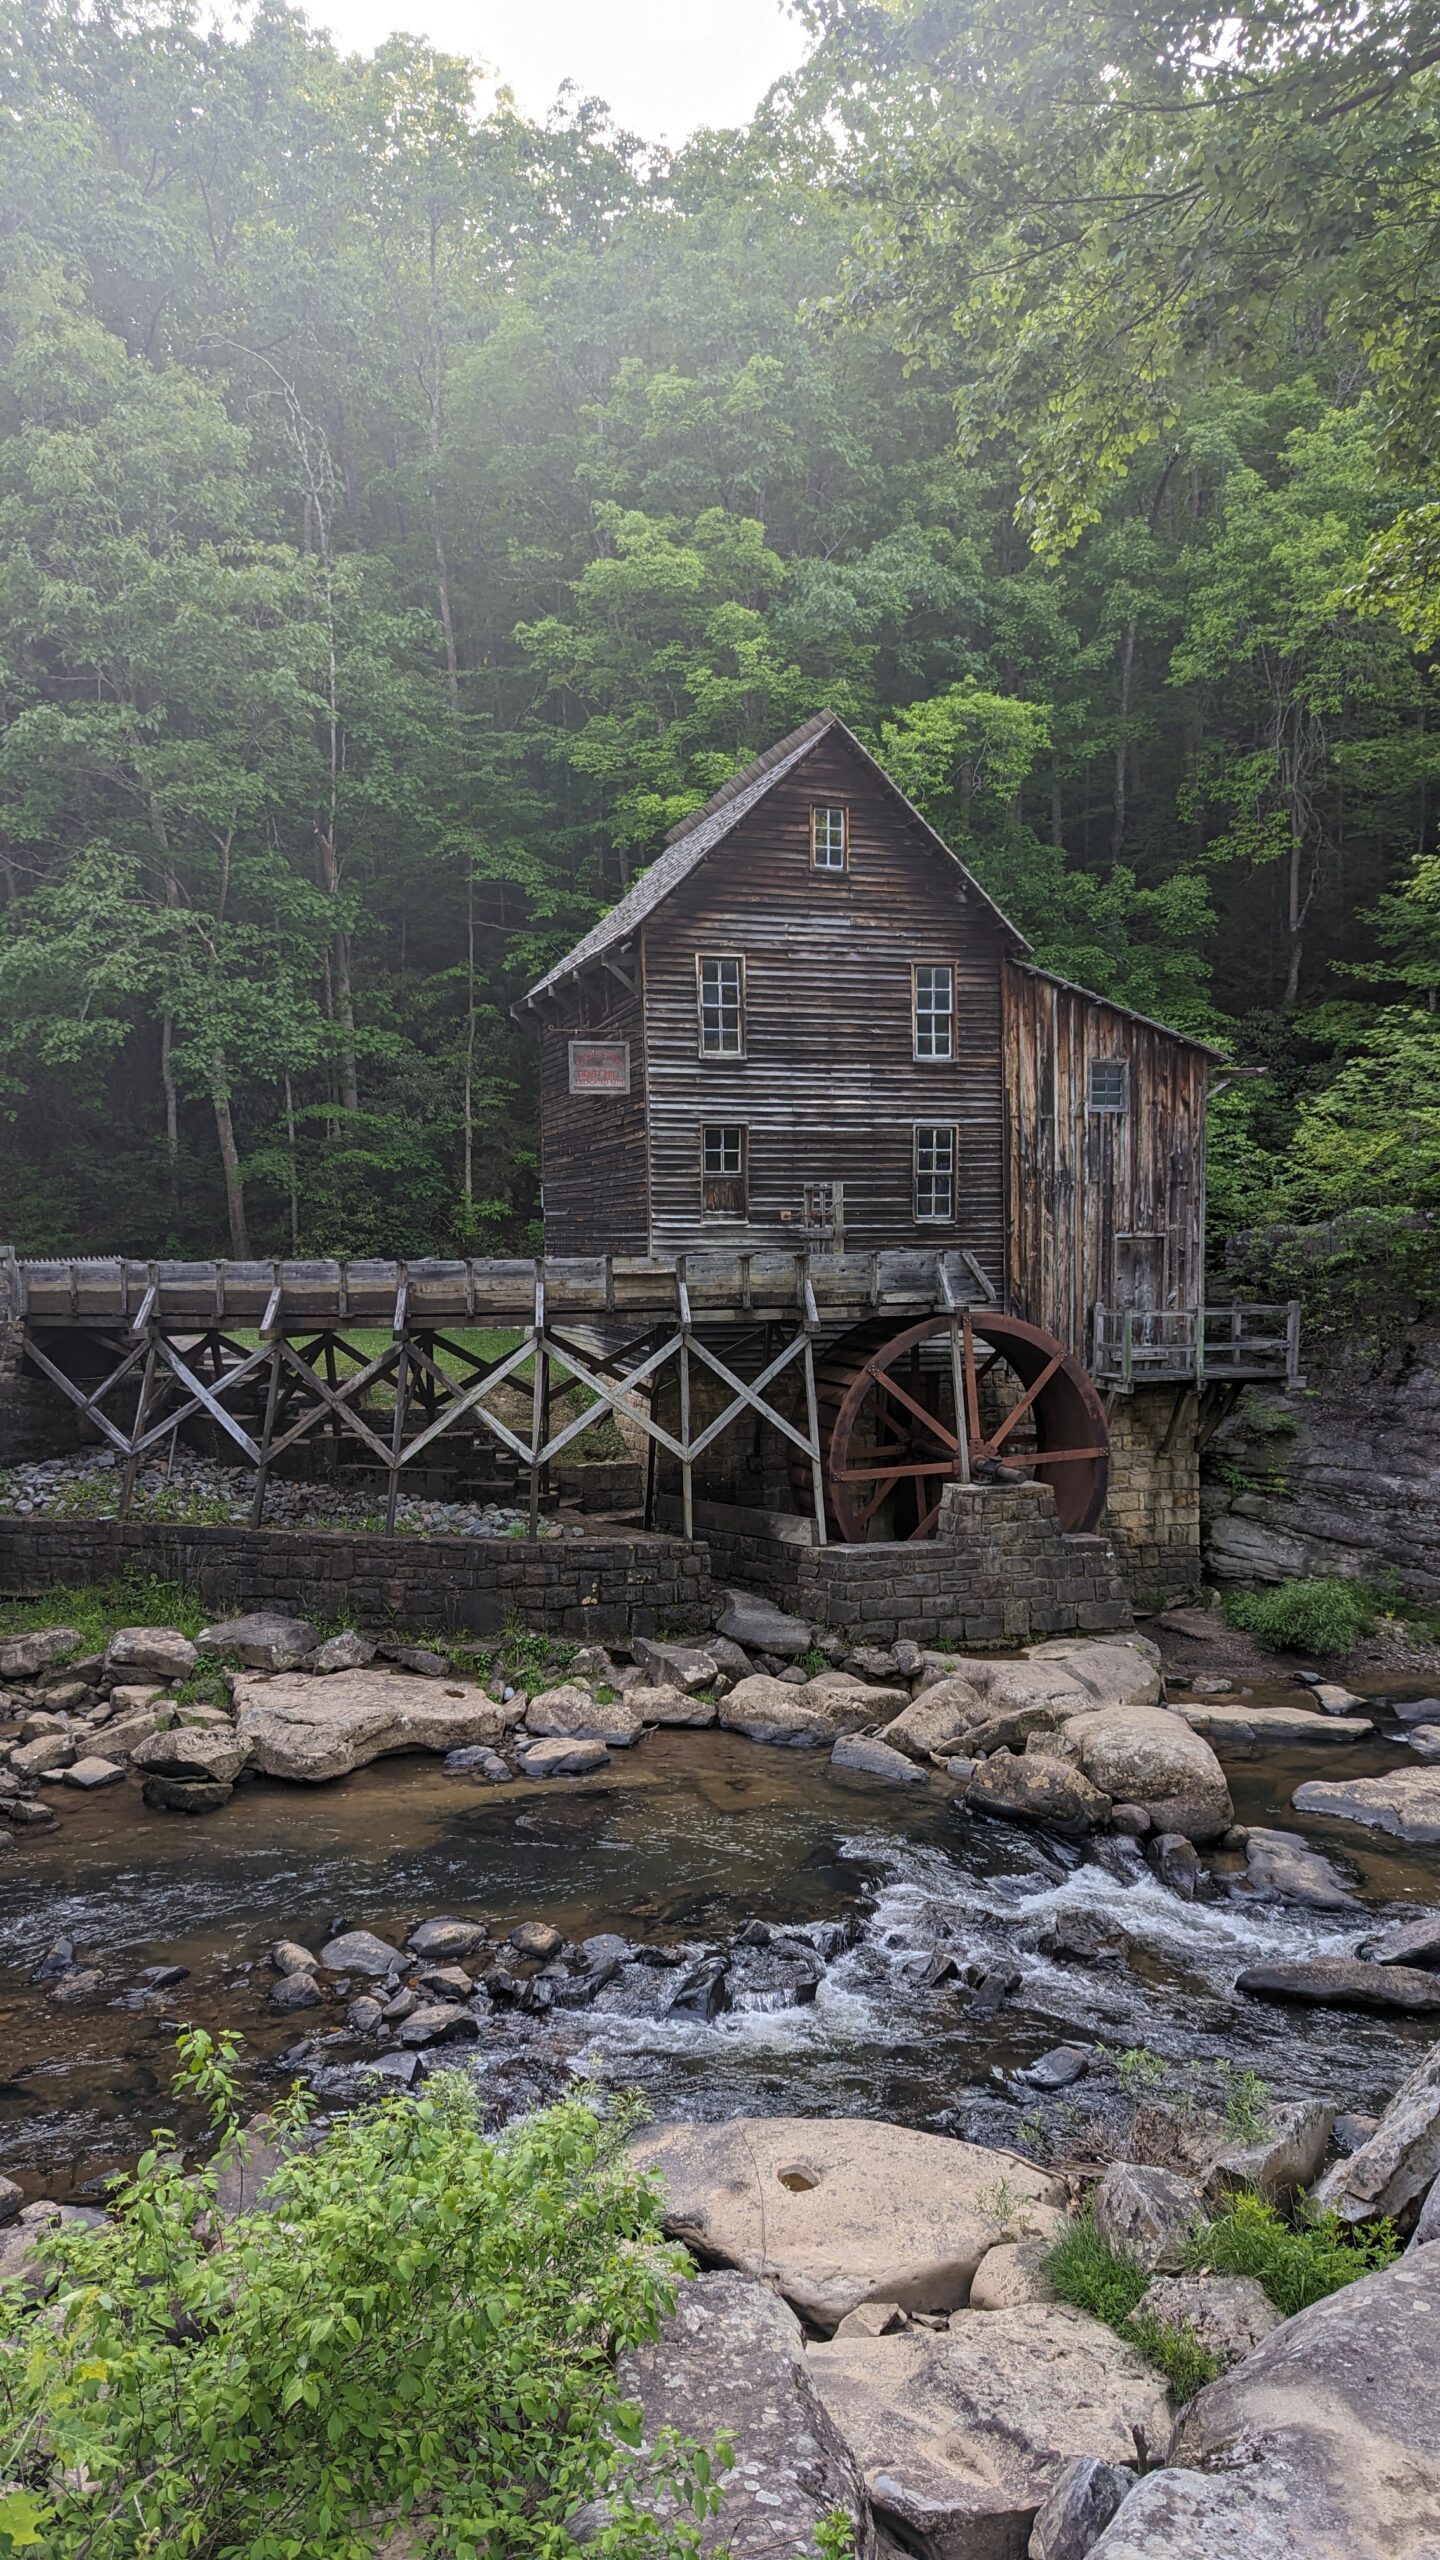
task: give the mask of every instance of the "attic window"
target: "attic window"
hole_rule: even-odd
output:
[[[743,963],[738,956],[701,956],[697,963],[700,1056],[739,1057],[744,1055]]]
[[[1088,1073],[1088,1109],[1093,1113],[1124,1114],[1129,1107],[1128,1060],[1122,1059],[1092,1060]]]
[[[811,859],[814,870],[837,873],[844,872],[848,866],[848,811],[844,806],[818,805],[811,808]]]

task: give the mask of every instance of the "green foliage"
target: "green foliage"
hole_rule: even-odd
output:
[[[1113,2255],[1103,2242],[1088,2209],[1076,2214],[1045,2259],[1045,2270],[1059,2299],[1098,2318],[1123,2334],[1151,2279],[1130,2261]]]
[[[79,1653],[101,1651],[116,1628],[132,1625],[171,1625],[193,1639],[211,1616],[199,1596],[182,1584],[134,1574],[105,1584],[57,1588],[35,1599],[0,1601],[0,1635],[16,1635],[57,1626],[73,1627],[79,1635]]]
[[[1125,2325],[1125,2333],[1164,2374],[1177,2400],[1183,2403],[1216,2377],[1222,2368],[1216,2355],[1205,2345],[1193,2321],[1163,2323],[1151,2313],[1134,2313]]]
[[[1214,2066],[1221,2087],[1227,2128],[1241,2143],[1259,2142],[1268,2130],[1271,2111],[1268,2085],[1259,2073],[1236,2065],[1226,2057],[1219,2057]]]
[[[1389,2219],[1353,2226],[1333,2214],[1300,2217],[1292,2229],[1272,2206],[1252,2194],[1239,2194],[1225,2213],[1199,2225],[1186,2244],[1186,2264],[1193,2269],[1255,2277],[1282,2315],[1288,2317],[1337,2290],[1391,2264],[1400,2252],[1399,2236]]]
[[[1344,1657],[1373,1630],[1382,1602],[1364,1582],[1324,1577],[1283,1583],[1274,1587],[1228,1594],[1224,1604],[1227,1623],[1252,1635],[1272,1650]]]
[[[662,2242],[658,2198],[625,2154],[626,2123],[577,2098],[486,2140],[472,2084],[455,2074],[351,2116],[314,2142],[298,2096],[281,2111],[280,2138],[290,2144],[279,2207],[213,2225],[218,2168],[244,2146],[235,2121],[234,2038],[182,2037],[178,2091],[204,2106],[222,2143],[207,2169],[187,2172],[171,2136],[161,2134],[120,2189],[104,2228],[60,2230],[44,2246],[58,2289],[42,2317],[5,2305],[12,2345],[0,2383],[0,2548],[42,2547],[51,2560],[123,2560],[245,2553],[247,2560],[362,2560],[379,2511],[428,2519],[427,2548],[454,2555],[557,2553],[574,2509],[600,2497],[611,2507],[598,2547],[614,2559],[685,2560],[698,2549],[696,2522],[713,2511],[728,2453],[668,2438],[637,2497],[638,2411],[618,2396],[612,2358],[654,2334],[687,2271],[682,2254]],[[645,2503],[664,2488],[675,2502],[662,2524]]]

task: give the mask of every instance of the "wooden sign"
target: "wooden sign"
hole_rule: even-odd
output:
[[[628,1042],[590,1042],[572,1039],[569,1044],[569,1088],[572,1093],[628,1094],[630,1090],[630,1047]]]

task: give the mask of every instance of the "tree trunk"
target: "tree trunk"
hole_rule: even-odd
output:
[[[1127,806],[1126,790],[1129,740],[1128,729],[1137,627],[1137,619],[1132,615],[1126,627],[1121,659],[1120,730],[1114,758],[1113,806],[1111,852],[1112,864],[1120,861],[1124,846]]]
[[[300,1250],[300,1230],[296,1132],[292,1081],[287,1069],[284,1081],[284,1093],[288,1149],[288,1158],[290,1233],[292,1254],[298,1257]]]
[[[225,1184],[231,1258],[248,1261],[250,1252],[243,1185],[228,1092],[225,1088],[222,1061],[216,1060],[216,1079],[213,1100],[217,1136]]]
[[[160,1072],[165,1108],[165,1133],[168,1193],[172,1212],[178,1225],[181,1212],[178,1167],[178,1108],[172,1058],[174,1023],[173,1013],[167,1009],[162,1016],[161,1031]]]
[[[474,1115],[473,1110],[474,1064],[477,1027],[475,995],[475,885],[472,863],[467,876],[467,1014],[465,1060],[463,1083],[463,1197],[467,1213],[473,1208]]]

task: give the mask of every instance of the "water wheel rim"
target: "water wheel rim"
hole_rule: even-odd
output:
[[[1104,1404],[1083,1365],[1048,1333],[1017,1318],[971,1311],[963,1318],[963,1371],[968,1473],[992,1458],[1027,1469],[1053,1485],[1062,1532],[1081,1535],[1095,1528],[1108,1492],[1109,1432]],[[890,1374],[895,1363],[951,1334],[953,1319],[936,1315],[855,1351],[859,1363],[844,1388],[827,1439],[825,1474],[828,1500],[843,1543],[865,1543],[871,1520],[900,1483],[915,1484],[920,1518],[907,1535],[910,1543],[934,1534],[944,1483],[963,1480],[958,1434],[925,1409]],[[877,1391],[933,1436],[937,1451],[934,1460],[893,1451],[868,1464],[852,1445],[865,1403]],[[988,1434],[980,1424],[975,1345],[1005,1361],[1020,1382],[1021,1398]],[[1033,1451],[1006,1450],[1017,1423],[1028,1417],[1037,1439]],[[926,1478],[936,1488],[933,1503],[923,1499]],[[881,1490],[865,1501],[860,1488],[879,1484]]]

